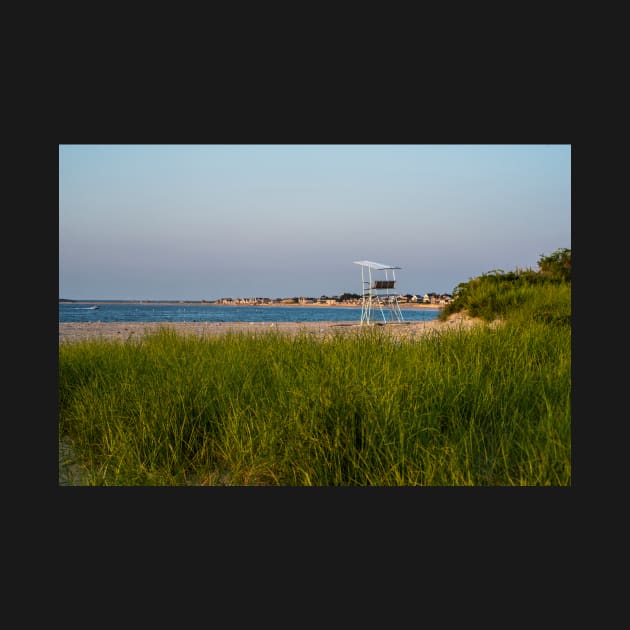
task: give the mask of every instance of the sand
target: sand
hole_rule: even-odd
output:
[[[455,313],[445,322],[435,320],[423,322],[396,322],[384,324],[380,323],[362,326],[356,321],[333,322],[329,321],[321,322],[196,322],[109,323],[103,322],[69,323],[59,323],[59,342],[71,342],[97,338],[124,341],[136,339],[148,333],[154,332],[161,328],[169,328],[181,334],[192,334],[198,336],[211,336],[223,334],[227,332],[241,332],[249,334],[258,334],[274,331],[287,334],[306,333],[320,338],[336,334],[351,334],[369,328],[373,328],[398,338],[411,339],[432,331],[455,329],[468,329],[481,323],[480,320],[474,319]]]

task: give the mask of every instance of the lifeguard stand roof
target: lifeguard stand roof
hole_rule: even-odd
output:
[[[401,269],[401,267],[383,264],[381,263],[364,260],[365,261],[354,261],[354,264],[356,264],[367,267],[373,269],[379,270],[392,269]]]

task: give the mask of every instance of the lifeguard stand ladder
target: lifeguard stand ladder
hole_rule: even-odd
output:
[[[388,319],[385,314],[387,310],[390,322],[395,320],[402,322],[403,318],[398,301],[398,295],[393,290],[396,284],[395,271],[401,267],[367,261],[353,261],[361,266],[362,284],[362,301],[361,324],[370,324],[373,318],[373,312],[375,308],[379,310],[384,322],[387,323]],[[373,279],[373,272],[381,271],[385,274],[383,279]]]

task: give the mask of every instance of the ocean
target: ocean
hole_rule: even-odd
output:
[[[360,321],[361,307],[323,307],[240,306],[171,304],[103,303],[96,302],[84,303],[71,303],[61,302],[59,306],[59,322],[232,322],[305,322],[328,321]],[[401,309],[404,321],[430,321],[437,318],[441,309],[406,309]],[[383,321],[379,309],[374,309],[372,315],[374,321]],[[386,319],[391,321],[391,310],[383,309]]]

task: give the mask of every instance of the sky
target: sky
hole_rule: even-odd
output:
[[[398,266],[396,289],[402,294],[451,293],[457,285],[492,270],[538,269],[538,259],[561,248],[571,248],[571,145],[382,145],[242,145],[95,145],[59,145],[59,298],[82,300],[213,300],[225,297],[319,297],[362,292],[361,268],[354,261],[366,260]]]

